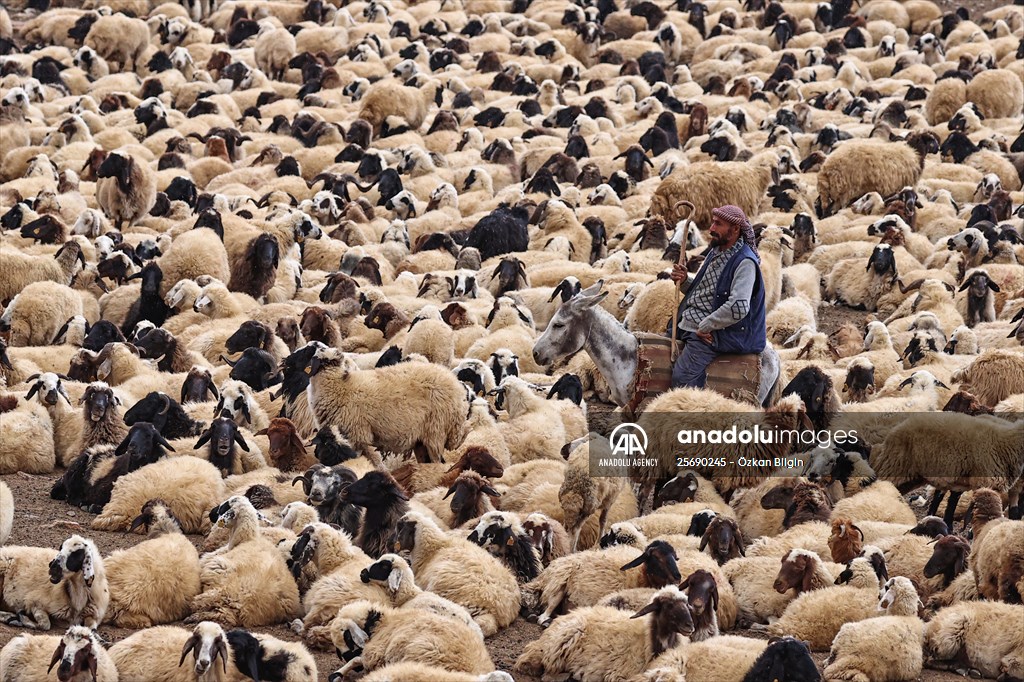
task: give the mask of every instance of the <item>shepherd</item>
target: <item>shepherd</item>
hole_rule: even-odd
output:
[[[678,306],[674,331],[669,321],[669,334],[684,344],[672,368],[671,383],[672,388],[688,387],[701,388],[706,386],[708,366],[721,354],[760,354],[767,346],[766,327],[765,293],[753,229],[743,210],[736,206],[729,205],[713,209],[710,230],[710,249],[702,265],[687,290],[684,301]],[[677,285],[687,280],[688,274],[684,264],[676,263],[670,276]]]

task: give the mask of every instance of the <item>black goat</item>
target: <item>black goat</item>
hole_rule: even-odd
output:
[[[394,479],[387,473],[379,471],[371,471],[341,491],[340,500],[366,509],[358,535],[355,539],[357,545],[371,557],[376,558],[390,550],[398,520],[408,511],[408,497]]]
[[[235,473],[236,445],[246,452],[250,451],[236,423],[230,419],[224,417],[220,417],[213,420],[209,428],[200,436],[193,448],[198,449],[209,442],[209,451],[208,460],[225,476]]]
[[[272,287],[276,278],[280,255],[280,247],[277,239],[274,235],[264,232],[250,241],[240,262],[232,271],[228,286],[229,290],[245,293],[258,300],[265,296]]]
[[[270,352],[276,334],[265,324],[256,320],[249,320],[242,323],[238,329],[225,341],[225,348],[230,353],[237,353],[242,352],[249,348],[255,348]]]
[[[801,399],[806,407],[807,416],[816,430],[827,429],[832,418],[840,412],[841,402],[835,391],[831,378],[816,366],[809,366],[801,370],[784,388],[781,395],[797,394]]]
[[[567,373],[561,376],[551,387],[547,395],[547,399],[560,399],[569,400],[577,405],[581,405],[583,398],[583,386],[579,377],[575,374]]]
[[[309,468],[303,475],[294,478],[292,483],[301,482],[309,503],[317,509],[321,521],[325,523],[334,523],[351,536],[356,537],[360,526],[361,512],[358,506],[346,502],[341,496],[344,489],[358,480],[357,475],[350,469],[342,465],[331,467],[320,464]]]
[[[742,682],[818,682],[821,678],[806,643],[791,637],[785,637],[771,642],[744,677]]]
[[[184,410],[179,403],[169,396],[163,393],[154,391],[131,407],[124,415],[124,423],[130,426],[145,422],[151,423],[165,438],[172,439],[198,436],[207,426],[205,422],[193,420]]]
[[[527,208],[518,206],[513,208],[504,203],[478,221],[470,231],[464,246],[479,249],[482,260],[512,252],[527,251],[529,244],[529,237],[527,226],[530,217]]]
[[[332,467],[360,456],[351,446],[346,439],[339,431],[337,426],[323,426],[312,439],[310,444],[315,447],[314,455],[321,464]]]
[[[83,500],[88,511],[97,515],[110,500],[114,483],[122,476],[159,460],[165,454],[164,449],[174,452],[174,449],[152,424],[147,422],[139,422],[134,424],[125,438],[114,451],[115,458],[113,464],[100,478],[88,481]]]
[[[250,347],[246,349],[238,360],[233,361],[222,355],[220,359],[232,367],[229,377],[249,385],[256,392],[281,382],[281,377],[276,371],[276,364],[272,356],[264,350]]]
[[[639,145],[632,145],[615,157],[615,159],[625,158],[625,172],[636,182],[641,182],[647,179],[648,175],[647,167],[653,167],[653,163],[647,155],[643,147]]]
[[[180,399],[181,403],[200,402],[206,402],[208,392],[216,399],[220,397],[213,380],[212,373],[206,368],[195,366],[190,369],[182,385]]]
[[[170,310],[160,293],[160,287],[164,274],[157,263],[151,262],[144,267],[140,272],[130,276],[127,280],[142,279],[140,297],[133,303],[125,320],[121,327],[121,331],[124,336],[129,336],[139,321],[148,320],[158,327],[162,325],[170,314]]]
[[[20,230],[20,237],[46,244],[62,243],[66,240],[69,230],[58,218],[50,214],[46,214],[37,219],[23,225]]]

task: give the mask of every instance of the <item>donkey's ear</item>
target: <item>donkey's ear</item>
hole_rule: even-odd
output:
[[[594,296],[581,296],[577,299],[577,303],[580,307],[589,308],[599,304],[610,294],[606,291]]]

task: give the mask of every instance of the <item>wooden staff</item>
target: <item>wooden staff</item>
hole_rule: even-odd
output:
[[[673,364],[677,358],[677,331],[678,323],[677,317],[680,302],[681,290],[681,283],[676,285],[675,290],[675,302],[673,310],[670,320],[671,338],[671,360]],[[683,200],[676,203],[673,208],[673,212],[678,213],[680,207],[688,209],[684,218],[679,219],[684,222],[689,219],[695,209],[694,205],[690,201]],[[685,247],[687,234],[686,236],[685,232],[679,246],[680,248],[677,260],[677,265],[681,265],[685,263],[686,259],[686,251]]]

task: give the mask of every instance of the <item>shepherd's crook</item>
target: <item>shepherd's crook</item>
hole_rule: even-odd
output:
[[[675,285],[675,304],[672,311],[670,320],[671,338],[671,360],[673,365],[678,355],[677,348],[677,331],[678,321],[674,318],[677,315],[680,302],[681,288],[682,282]],[[688,209],[685,217],[680,219],[680,221],[687,221],[694,211],[694,206],[690,201],[683,200],[676,203],[673,208],[673,212],[677,212],[681,206]],[[686,235],[685,232],[681,241],[679,255],[677,259],[677,266],[686,262]]]

